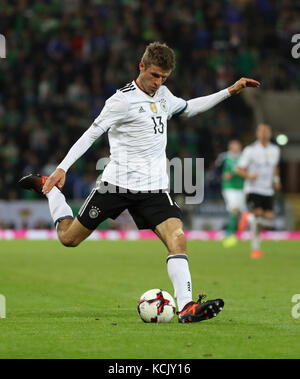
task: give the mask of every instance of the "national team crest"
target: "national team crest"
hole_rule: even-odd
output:
[[[100,209],[94,206],[93,206],[89,213],[89,217],[92,219],[96,219],[99,215],[100,211],[101,213]]]
[[[169,111],[168,110],[167,103],[165,99],[161,99],[160,102],[161,109],[165,112]]]
[[[157,114],[158,112],[157,107],[155,103],[150,103],[150,108],[153,113]]]

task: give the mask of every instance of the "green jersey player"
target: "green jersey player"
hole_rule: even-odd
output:
[[[239,214],[245,210],[245,204],[243,188],[244,188],[244,179],[237,175],[236,170],[240,157],[242,148],[241,143],[237,140],[230,140],[228,147],[228,151],[223,155],[222,174],[222,192],[229,215],[226,230],[226,237],[223,242],[225,247],[229,247],[233,246],[238,242],[235,235],[237,230]]]

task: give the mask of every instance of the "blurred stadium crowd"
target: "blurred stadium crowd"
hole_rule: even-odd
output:
[[[289,89],[300,89],[300,74],[297,70],[295,61],[290,58],[290,36],[300,30],[300,9],[298,0],[175,0],[171,2],[166,0],[43,0],[39,1],[23,0],[0,0],[0,33],[6,36],[7,44],[7,58],[0,60],[0,199],[15,199],[33,196],[22,192],[16,186],[17,179],[23,175],[32,172],[49,174],[63,158],[71,146],[82,134],[100,112],[106,99],[119,88],[137,77],[139,60],[147,44],[155,40],[164,41],[177,52],[177,67],[167,85],[176,95],[187,99],[212,93],[228,86],[241,76],[253,77],[261,81],[264,89],[284,90]],[[225,150],[228,141],[232,136],[248,143],[253,136],[251,113],[240,97],[235,97],[204,114],[189,120],[172,120],[169,126],[168,157],[205,157],[210,191],[218,191],[218,181],[214,176],[213,163],[220,152]],[[102,137],[70,171],[65,191],[68,198],[79,199],[87,196],[98,174],[95,169],[97,160],[109,155],[107,139]]]

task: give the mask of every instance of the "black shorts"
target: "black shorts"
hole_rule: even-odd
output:
[[[272,196],[267,196],[251,193],[249,194],[248,194],[246,199],[247,203],[248,209],[251,210],[259,208],[263,209],[265,211],[272,211],[273,209],[273,205],[274,197]]]
[[[138,192],[134,193],[127,191],[127,193],[122,193],[122,189],[109,184],[110,191],[103,191],[107,183],[101,183],[100,189],[94,189],[84,203],[79,212],[77,218],[83,226],[90,230],[95,230],[99,224],[108,218],[115,219],[127,208],[139,230],[140,229],[150,229],[154,230],[156,226],[169,218],[177,218],[182,219],[182,214],[180,209],[170,194],[166,191],[160,191],[156,193],[150,192]]]

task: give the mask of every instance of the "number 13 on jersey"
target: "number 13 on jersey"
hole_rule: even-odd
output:
[[[162,117],[160,116],[156,116],[158,117],[152,117],[152,118],[154,125],[154,134],[157,134],[158,132],[162,134],[164,133],[164,123],[162,121]]]

